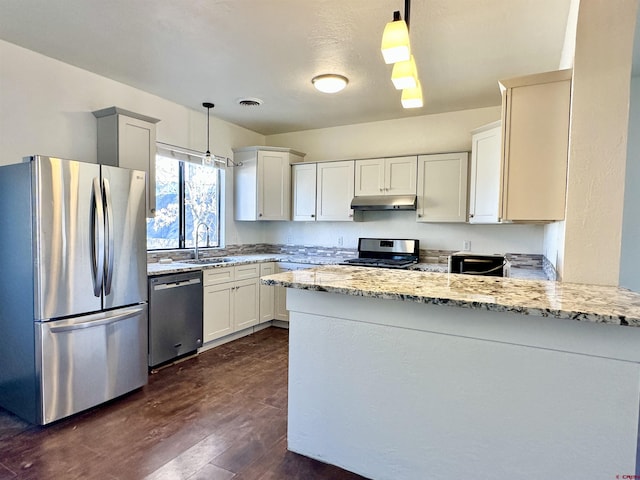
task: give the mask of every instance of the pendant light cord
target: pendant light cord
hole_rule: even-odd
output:
[[[208,102],[203,102],[203,107],[207,108],[207,147],[206,156],[211,157],[210,148],[210,109],[216,106],[212,103]]]

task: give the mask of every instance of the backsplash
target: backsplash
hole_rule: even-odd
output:
[[[254,244],[230,245],[224,248],[200,248],[200,258],[257,254],[278,254],[296,256],[310,256],[348,258],[357,257],[357,250],[348,248],[319,246],[259,243],[261,244]],[[508,253],[506,255],[513,267],[533,269],[543,269],[548,278],[556,278],[555,268],[542,254],[530,254]],[[177,261],[193,258],[193,250],[189,249],[176,250],[151,251],[147,253],[147,263],[155,263],[162,258],[170,258]],[[439,250],[421,249],[419,254],[420,262],[425,263],[432,263],[447,264],[449,255],[458,250]]]

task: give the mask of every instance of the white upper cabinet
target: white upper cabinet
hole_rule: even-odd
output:
[[[359,160],[355,160],[355,196],[395,195],[416,194],[417,162],[417,156],[404,157],[386,158]]]
[[[506,221],[533,222],[564,220],[566,191],[571,87],[571,70],[562,70],[511,79],[499,82],[502,92],[502,173],[501,219]]]
[[[354,160],[344,161],[317,163],[317,185],[316,189],[317,193],[316,201],[317,221],[354,221],[354,213],[351,208],[351,202],[354,196]]]
[[[501,121],[497,121],[472,131],[472,141],[471,164],[469,196],[469,222],[489,224],[494,223],[500,223],[499,217],[500,209],[500,189],[501,143],[502,134]]]
[[[234,204],[235,220],[245,221],[268,220],[291,220],[291,164],[302,161],[305,154],[287,148],[271,147],[245,147],[234,149],[234,161],[238,166],[234,166],[234,184],[235,200]]]
[[[157,119],[125,110],[116,106],[92,112],[97,119],[97,155],[98,163],[102,164],[138,170],[146,172],[146,193],[147,217],[154,217],[156,207],[155,182],[156,128]]]
[[[467,192],[468,152],[455,153],[418,156],[417,214],[417,222],[467,222]]]
[[[312,164],[298,164],[292,166],[293,198],[293,221],[315,221],[316,217],[316,163]]]

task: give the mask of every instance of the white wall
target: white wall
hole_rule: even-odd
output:
[[[561,269],[562,280],[570,282],[615,285],[619,282],[620,253],[627,145],[629,82],[631,75],[631,58],[637,6],[637,0],[619,0],[615,2],[582,1],[579,8],[574,63],[566,216],[564,226],[564,247]]]
[[[432,115],[267,136],[266,140],[270,146],[286,146],[307,153],[305,160],[310,161],[365,158],[411,154],[469,151],[471,147],[471,130],[500,118],[500,106]],[[421,242],[421,248],[461,250],[463,240],[470,240],[472,250],[482,252],[542,253],[543,227],[538,225],[496,225],[486,226],[459,224],[418,224],[415,220],[415,212],[364,212],[364,222],[279,222],[266,228],[266,241],[276,243],[288,243],[331,246],[337,246],[341,237],[345,247],[356,248],[358,237],[370,236],[418,238]]]
[[[640,182],[640,77],[632,77],[628,143],[627,155],[624,212],[620,268],[620,286],[640,292],[640,192],[639,186]]]
[[[91,112],[114,105],[160,119],[157,125],[157,139],[162,142],[203,151],[206,147],[206,111],[193,110],[148,93],[0,40],[0,164],[16,163],[29,154],[44,154],[96,162],[96,120]],[[213,110],[211,120],[211,150],[218,155],[232,156],[232,147],[264,144],[291,147],[308,153],[307,160],[339,159],[418,153],[431,153],[470,150],[470,130],[500,118],[500,107],[487,108],[271,136],[267,137],[215,118]],[[341,236],[345,246],[355,248],[359,236],[402,236],[421,239],[423,248],[460,249],[464,240],[471,240],[473,251],[502,252],[542,253],[542,226],[483,226],[432,224],[417,224],[411,212],[373,212],[365,214],[365,223],[233,222],[233,169],[227,171],[225,239],[227,244],[267,242],[336,246]]]
[[[40,154],[96,162],[97,150],[96,120],[91,112],[106,107],[115,106],[160,119],[157,125],[157,141],[202,151],[206,150],[206,110],[196,111],[142,91],[0,40],[0,165],[19,162],[25,155]],[[265,144],[264,136],[216,118],[211,112],[211,150],[215,154],[232,157],[232,147]],[[229,208],[225,226],[227,237],[238,243],[253,243],[264,239],[260,225],[235,224],[232,213],[233,185],[229,180],[226,195]],[[232,172],[228,169],[227,178],[232,179]]]

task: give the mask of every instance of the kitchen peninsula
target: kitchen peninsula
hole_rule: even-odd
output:
[[[375,479],[526,478],[614,478],[618,475],[637,475],[638,428],[640,397],[640,328],[640,295],[620,288],[489,277],[340,266],[326,266],[263,277],[263,284],[287,286],[287,304],[290,314],[288,449]]]

